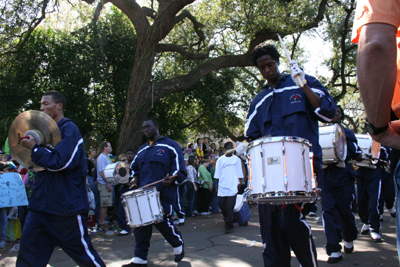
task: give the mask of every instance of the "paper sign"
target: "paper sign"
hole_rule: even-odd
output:
[[[0,175],[0,208],[18,206],[24,206],[28,205],[28,201],[24,183],[19,174],[17,173],[4,173]]]

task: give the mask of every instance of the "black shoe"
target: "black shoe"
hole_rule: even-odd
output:
[[[240,226],[248,226],[248,222],[247,221],[241,224],[238,225]]]
[[[333,264],[337,263],[341,260],[343,259],[341,252],[333,252],[335,253],[331,253],[330,257],[329,257],[327,262],[331,264]]]
[[[344,246],[344,252],[348,254],[353,252],[354,248],[354,246],[350,248],[348,248]]]
[[[229,234],[232,233],[233,229],[231,228],[226,228],[225,230],[225,234]]]
[[[180,254],[176,255],[174,255],[174,261],[176,262],[180,262],[184,257],[184,245],[182,245],[182,252]]]
[[[147,264],[139,264],[130,262],[129,264],[125,264],[120,267],[147,267]]]
[[[392,213],[390,213],[390,214],[392,218],[396,218],[396,212]]]

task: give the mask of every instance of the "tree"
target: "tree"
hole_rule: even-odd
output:
[[[4,140],[12,121],[21,111],[31,109],[39,109],[40,98],[45,91],[52,90],[60,90],[67,96],[67,105],[65,115],[73,120],[88,140],[94,139],[90,145],[97,146],[97,136],[92,135],[97,132],[102,134],[101,138],[117,143],[118,133],[121,126],[126,100],[126,96],[135,48],[135,36],[131,24],[126,22],[126,17],[119,11],[115,9],[109,12],[107,18],[96,25],[89,25],[80,29],[71,35],[69,31],[40,28],[33,32],[29,40],[20,51],[18,57],[11,66],[0,71],[0,111],[3,116],[0,120],[0,139]]]
[[[361,99],[359,95],[359,90],[356,77],[356,68],[357,48],[356,44],[351,43],[351,37],[354,13],[356,6],[355,0],[345,0],[341,1],[337,0],[333,4],[326,12],[326,25],[325,38],[332,43],[333,51],[333,56],[325,61],[332,71],[333,75],[326,81],[327,87],[331,89],[331,93],[336,103],[341,103],[346,111],[344,124],[355,132],[359,132],[359,126],[365,119],[364,110]]]
[[[277,32],[283,36],[317,27],[323,16],[328,0],[314,1],[291,1],[275,0],[247,1],[243,0],[237,1],[220,0],[216,1],[203,1],[195,5],[189,6],[195,0],[167,0],[151,1],[149,6],[140,6],[136,0],[109,0],[99,2],[94,15],[94,22],[96,22],[105,3],[111,3],[121,10],[131,21],[137,35],[135,58],[129,85],[123,123],[119,137],[117,151],[121,151],[124,146],[136,147],[140,146],[142,134],[140,130],[143,120],[147,117],[152,101],[163,98],[172,93],[188,90],[196,83],[212,72],[223,68],[251,66],[250,54],[253,48],[258,44],[266,40],[277,40]],[[183,66],[187,69],[179,75],[156,81],[152,79],[157,54],[167,52],[179,53],[189,62]],[[174,31],[186,31],[188,38],[182,39],[177,42],[171,42],[170,35]],[[215,23],[206,27],[195,16],[207,21]],[[236,47],[232,47],[227,45],[226,39],[235,40]],[[81,0],[91,4],[95,0]],[[193,28],[184,28],[190,22]]]

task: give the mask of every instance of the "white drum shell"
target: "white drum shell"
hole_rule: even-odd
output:
[[[312,182],[313,174],[310,157],[310,150],[311,146],[307,140],[295,137],[264,137],[250,143],[247,154],[249,158],[249,170],[251,182],[249,187],[250,193],[250,199],[255,202],[265,202],[286,204],[311,201],[311,195],[313,191]],[[308,196],[304,198],[301,197],[296,200],[287,199],[282,202],[278,198],[283,197],[285,198],[289,196]],[[270,200],[264,201],[256,200],[259,199],[270,198]]]
[[[122,201],[124,208],[128,224],[133,228],[149,225],[155,223],[161,222],[163,220],[164,214],[160,201],[159,193],[155,187],[148,187],[150,188],[132,190],[127,192],[122,195]]]
[[[339,162],[343,162],[346,158],[347,154],[347,140],[345,136],[345,131],[343,127],[339,124],[334,124],[334,125],[319,127],[319,143],[322,149],[323,155],[323,164],[334,164]]]
[[[103,172],[104,174],[104,176],[108,183],[110,183],[112,185],[118,184],[118,181],[115,179],[114,174],[114,170],[117,164],[118,163],[111,163],[106,166]]]

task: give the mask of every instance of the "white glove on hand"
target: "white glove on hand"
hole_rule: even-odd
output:
[[[292,59],[289,63],[290,67],[291,76],[293,80],[296,84],[297,85],[302,88],[307,82],[305,78],[305,74],[303,70],[299,67],[297,62],[293,60]]]
[[[248,146],[248,144],[243,142],[238,142],[237,140],[236,154],[244,160],[245,160],[247,155],[246,150]]]

